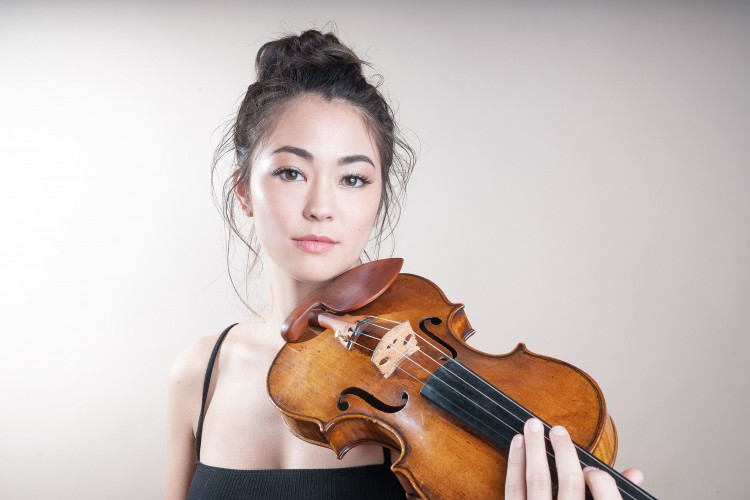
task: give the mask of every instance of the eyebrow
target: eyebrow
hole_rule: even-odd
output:
[[[315,157],[308,151],[299,147],[289,146],[282,146],[271,153],[275,154],[284,152],[296,155],[308,161],[312,161]],[[341,166],[359,162],[365,162],[371,164],[375,168],[374,162],[366,155],[356,154],[358,155],[348,155],[341,158],[337,162],[339,166]]]

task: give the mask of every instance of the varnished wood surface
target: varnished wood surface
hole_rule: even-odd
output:
[[[354,446],[365,443],[381,443],[399,452],[392,468],[406,488],[425,498],[436,499],[474,498],[503,498],[506,455],[459,421],[420,396],[421,382],[399,370],[385,380],[366,354],[355,350],[347,352],[329,329],[303,342],[284,345],[268,373],[268,390],[272,400],[282,413],[290,430],[302,439],[331,448],[341,455]],[[350,314],[379,316],[398,321],[409,321],[413,330],[420,333],[420,321],[427,317],[444,318],[442,323],[429,326],[429,330],[456,349],[458,360],[549,424],[566,426],[574,441],[606,463],[613,464],[617,446],[616,432],[599,388],[593,379],[572,365],[528,351],[522,343],[508,354],[490,355],[477,351],[463,342],[473,331],[461,304],[451,303],[437,286],[425,278],[401,273],[391,287],[374,302]],[[389,406],[397,407],[404,404],[403,393],[409,396],[403,409],[392,413],[379,410],[355,395],[343,396],[348,408],[339,410],[339,394],[351,387],[362,389]],[[429,373],[409,370],[416,378],[425,380]]]

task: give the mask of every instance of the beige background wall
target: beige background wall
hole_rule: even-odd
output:
[[[570,361],[598,379],[620,431],[619,467],[640,466],[654,495],[665,498],[743,498],[750,443],[747,358],[750,308],[750,8],[747,2],[492,2],[456,5],[445,2],[397,2],[355,7],[349,2],[206,2],[196,3],[6,2],[0,4],[0,208],[2,235],[0,250],[0,375],[4,385],[0,418],[0,498],[155,499],[163,495],[165,378],[170,361],[190,342],[245,317],[226,279],[221,223],[210,198],[208,167],[218,126],[235,108],[252,77],[252,61],[259,45],[281,31],[337,21],[340,36],[376,65],[399,109],[400,122],[420,138],[422,153],[399,230],[396,254],[406,258],[406,270],[431,277],[453,301],[463,302],[477,332],[473,344],[489,352],[505,352],[522,340],[531,350]]]

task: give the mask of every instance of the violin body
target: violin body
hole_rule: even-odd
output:
[[[428,394],[429,385],[435,385],[437,392],[451,383],[434,383],[438,371],[456,372],[456,362],[484,381],[447,389],[442,397],[470,397],[474,388],[487,382],[503,394],[547,424],[565,426],[575,443],[607,465],[613,465],[617,448],[617,435],[598,384],[580,369],[562,361],[532,353],[520,343],[511,353],[490,356],[467,345],[465,341],[474,333],[462,305],[450,302],[436,285],[426,278],[410,274],[398,274],[392,284],[373,301],[349,314],[408,323],[419,338],[418,351],[407,359],[397,359],[398,367],[387,377],[378,367],[367,349],[346,349],[330,329],[307,336],[302,341],[286,344],[279,352],[268,373],[266,389],[292,433],[305,441],[330,448],[341,457],[355,445],[374,444],[388,447],[398,453],[392,468],[409,495],[432,499],[481,498],[503,498],[507,452],[504,446],[523,426],[523,418],[510,415],[512,426],[488,416],[499,403],[489,402],[490,409],[446,411],[438,396]],[[472,418],[489,420],[488,431],[471,424]],[[507,435],[489,439],[496,430]]]

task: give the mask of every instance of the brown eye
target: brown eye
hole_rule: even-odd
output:
[[[365,177],[357,174],[351,174],[346,176],[342,180],[343,184],[348,187],[359,188],[363,187],[367,184],[370,184],[372,181]]]
[[[295,169],[287,167],[283,167],[275,170],[271,175],[277,176],[286,181],[290,181],[291,182],[299,180],[303,177],[301,172]]]

